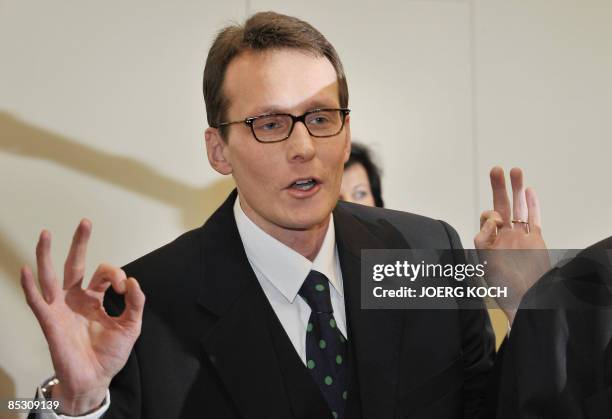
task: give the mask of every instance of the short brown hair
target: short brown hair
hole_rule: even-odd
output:
[[[333,66],[336,72],[339,88],[339,103],[342,108],[348,107],[348,87],[342,64],[336,50],[318,30],[308,23],[297,18],[273,12],[261,12],[253,15],[242,25],[237,24],[229,26],[221,30],[213,42],[208,55],[204,71],[203,90],[209,127],[216,127],[225,120],[229,103],[223,92],[223,84],[227,68],[231,61],[245,50],[261,51],[285,48],[302,50],[313,54],[318,57],[326,57]],[[226,136],[224,130],[220,129],[222,137]]]

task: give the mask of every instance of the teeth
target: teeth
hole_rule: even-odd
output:
[[[300,180],[295,182],[292,186],[297,189],[307,191],[305,190],[309,190],[314,187],[316,183],[314,180],[310,179],[308,180]]]

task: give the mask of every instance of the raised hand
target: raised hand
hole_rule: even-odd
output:
[[[513,196],[512,207],[508,196],[503,168],[495,167],[490,171],[490,177],[493,196],[493,210],[484,211],[480,218],[480,230],[474,239],[475,246],[479,251],[480,257],[488,262],[486,279],[489,286],[498,286],[507,287],[509,295],[503,299],[498,299],[498,303],[512,322],[520,301],[525,293],[550,267],[550,263],[544,240],[542,236],[540,206],[534,189],[524,187],[522,170],[514,167],[510,172]]]
[[[123,270],[104,263],[98,267],[86,289],[82,288],[84,273],[87,244],[91,234],[91,223],[87,220],[82,220],[76,230],[64,267],[64,278],[62,287],[52,265],[50,254],[51,236],[48,231],[42,231],[36,249],[37,269],[41,292],[37,289],[32,272],[26,265],[21,269],[21,281],[28,304],[36,316],[48,343],[56,376],[60,383],[53,387],[52,396],[62,402],[62,414],[79,415],[95,409],[102,403],[111,380],[125,364],[133,346],[140,333],[145,298],[135,278],[127,278]],[[110,317],[103,307],[104,294],[110,285],[117,293],[125,295],[125,309],[119,317]]]

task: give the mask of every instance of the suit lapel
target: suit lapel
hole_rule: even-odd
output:
[[[202,228],[202,278],[197,303],[218,318],[216,323],[204,332],[201,341],[204,350],[243,418],[289,418],[293,416],[279,363],[275,351],[265,311],[267,300],[248,261],[236,226],[232,208],[237,195],[235,190]],[[349,342],[354,352],[353,373],[358,374],[359,391],[364,419],[382,419],[394,417],[402,336],[404,328],[404,315],[398,310],[361,310],[361,249],[386,248],[385,244],[375,236],[347,210],[339,206],[334,211],[336,238],[343,278]]]
[[[352,368],[353,372],[358,374],[358,378],[363,418],[368,419],[385,419],[394,417],[401,345],[404,326],[404,317],[401,311],[393,310],[361,310],[361,249],[385,249],[385,244],[367,230],[364,225],[339,204],[334,211],[334,222],[336,229],[336,238],[343,278],[349,342],[354,350],[355,363]]]
[[[232,208],[237,195],[235,190],[203,227],[202,265],[203,275],[197,302],[218,318],[217,322],[203,334],[201,341],[206,355],[218,373],[222,382],[244,418],[288,418],[292,416],[280,369],[271,338],[265,313],[267,300],[248,261],[236,226]]]

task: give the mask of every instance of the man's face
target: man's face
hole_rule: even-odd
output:
[[[338,199],[344,164],[350,152],[350,134],[348,115],[344,128],[338,135],[326,138],[312,138],[303,123],[297,121],[288,140],[276,143],[261,143],[255,140],[249,127],[244,124],[231,124],[222,153],[227,165],[220,168],[214,165],[217,170],[225,174],[232,173],[238,187],[243,210],[257,224],[266,231],[271,232],[278,228],[296,230],[308,230],[326,223],[330,214]],[[299,116],[307,111],[319,108],[339,108],[337,76],[332,64],[325,57],[316,57],[300,51],[288,49],[260,52],[245,52],[233,60],[228,67],[224,83],[224,92],[229,101],[228,120],[233,121],[268,113],[288,113]],[[307,190],[297,186],[295,182],[301,182],[314,179],[315,186]]]

